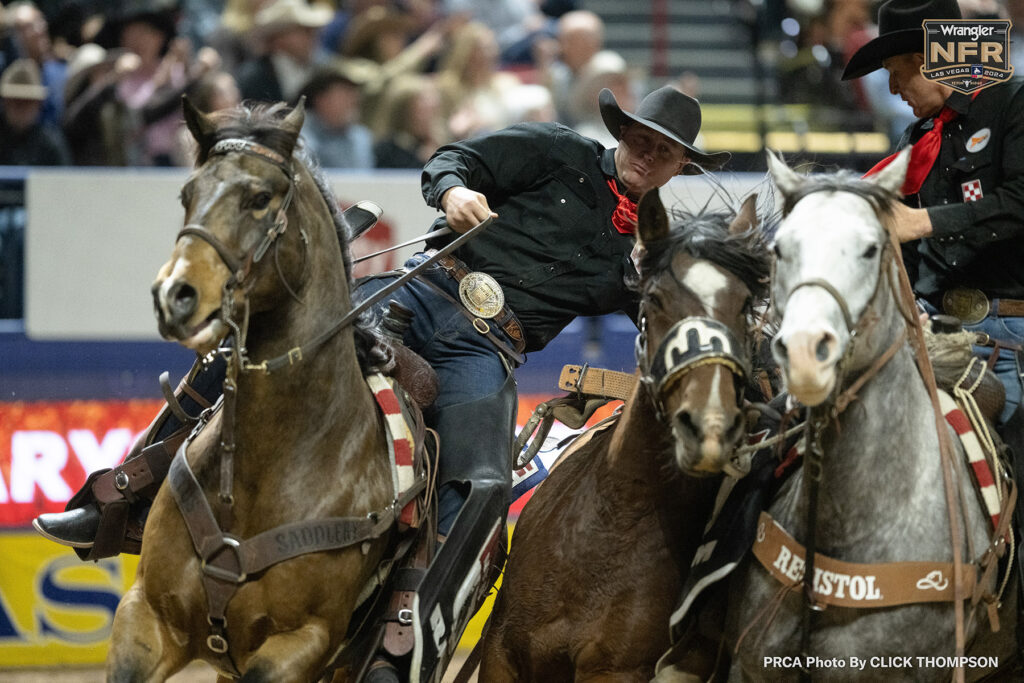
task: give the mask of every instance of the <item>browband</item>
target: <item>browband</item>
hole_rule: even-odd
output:
[[[254,141],[237,138],[228,138],[218,142],[210,149],[209,156],[225,154],[232,152],[240,152],[254,155],[262,157],[286,169],[288,168],[288,161],[282,155],[267,147]]]

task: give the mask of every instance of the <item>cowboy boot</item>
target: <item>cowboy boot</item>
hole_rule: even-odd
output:
[[[152,501],[164,479],[175,453],[196,424],[201,411],[210,408],[220,393],[224,374],[224,362],[220,358],[206,367],[197,362],[179,385],[177,390],[172,392],[165,372],[159,380],[168,401],[142,435],[138,438],[121,465],[91,473],[85,483],[69,501],[64,512],[43,514],[33,520],[33,528],[49,540],[72,547],[82,560],[97,560],[124,552],[136,554],[140,552],[143,527]]]

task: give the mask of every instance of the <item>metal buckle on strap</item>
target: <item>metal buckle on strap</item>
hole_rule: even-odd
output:
[[[413,622],[413,614],[412,609],[404,608],[397,611],[397,622],[404,626],[410,626]]]
[[[494,278],[484,272],[471,272],[464,276],[459,283],[459,296],[462,304],[478,318],[489,319],[493,318],[501,312],[505,304],[505,297],[500,285]]]
[[[965,324],[974,324],[982,321],[989,313],[991,307],[988,298],[981,290],[970,288],[957,288],[945,291],[942,297],[942,307],[944,312],[958,318]]]
[[[211,634],[207,639],[206,643],[209,649],[215,653],[220,654],[225,654],[228,650],[228,644],[225,638],[218,634]]]
[[[201,560],[201,569],[203,573],[216,579],[228,582],[232,582],[238,584],[244,583],[247,579],[247,574],[241,570],[243,565],[240,550],[240,542],[236,539],[225,535],[222,539],[222,545],[213,553]],[[234,552],[239,568],[239,573],[235,573],[225,569],[211,565],[207,561],[219,555],[223,550],[229,548]]]

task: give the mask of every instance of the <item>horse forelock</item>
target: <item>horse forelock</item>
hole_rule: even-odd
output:
[[[229,139],[241,139],[256,142],[285,157],[290,156],[305,168],[328,209],[341,254],[349,292],[353,292],[352,260],[348,242],[350,229],[339,208],[338,202],[321,168],[302,143],[301,137],[295,143],[292,133],[281,128],[281,122],[292,109],[283,103],[269,104],[262,103],[241,105],[209,114],[208,119],[215,124],[214,134],[207,140],[201,141],[197,151],[196,166],[201,168],[209,159],[209,152],[218,141]],[[387,365],[391,357],[378,332],[379,324],[371,313],[367,311],[353,326],[358,359],[364,370],[371,370]]]
[[[707,261],[720,267],[737,277],[747,288],[756,301],[767,298],[768,279],[770,274],[770,255],[764,237],[766,226],[737,233],[729,233],[729,226],[734,215],[723,211],[703,211],[698,214],[692,214],[677,208],[668,210],[671,224],[669,233],[664,239],[647,243],[641,269],[643,276],[640,286],[670,269],[674,254],[682,250],[694,258]]]
[[[885,223],[892,212],[895,202],[899,200],[899,196],[869,179],[865,179],[849,171],[841,170],[837,172],[806,175],[796,191],[783,197],[783,216],[788,216],[796,205],[809,195],[821,192],[843,192],[852,194],[866,200],[874,210],[880,221]]]

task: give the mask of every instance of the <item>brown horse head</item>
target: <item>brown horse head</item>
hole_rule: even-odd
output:
[[[302,201],[323,201],[318,194],[300,186],[310,177],[302,164],[291,161],[305,115],[302,103],[290,111],[280,105],[205,115],[184,100],[185,120],[198,145],[197,170],[180,191],[186,219],[169,261],[162,266],[151,289],[161,334],[201,353],[212,350],[230,330],[231,321],[278,307],[284,297],[297,296],[310,276],[310,238],[295,219]]]
[[[660,415],[671,427],[676,446],[676,463],[682,471],[694,475],[714,474],[728,467],[733,451],[746,431],[741,401],[750,367],[749,319],[755,304],[763,296],[769,271],[768,252],[756,227],[755,195],[748,198],[730,222],[725,214],[676,215],[672,225],[656,189],[643,196],[638,208],[638,246],[643,253],[640,265],[642,299],[641,308],[641,335],[638,341],[638,361]]]

